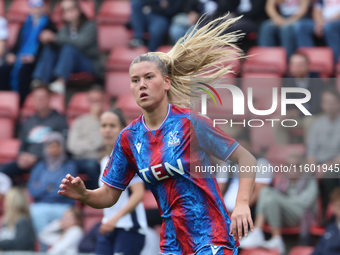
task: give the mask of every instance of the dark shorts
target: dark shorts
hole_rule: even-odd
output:
[[[127,231],[123,229],[117,228],[111,233],[104,236],[98,233],[96,246],[96,255],[113,255],[117,254],[122,255],[139,255],[143,248],[145,239],[145,235],[143,235],[134,230]]]

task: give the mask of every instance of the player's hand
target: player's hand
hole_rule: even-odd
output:
[[[107,222],[103,224],[102,223],[99,229],[99,233],[102,235],[105,235],[110,233],[114,231],[116,225],[119,219],[120,218],[114,217],[112,218]]]
[[[234,240],[237,240],[237,236],[239,240],[242,240],[242,228],[243,226],[245,238],[246,237],[248,236],[248,225],[249,223],[250,229],[253,233],[254,225],[253,227],[253,222],[251,218],[251,215],[249,205],[245,203],[241,203],[243,204],[236,204],[236,205],[233,212],[231,216],[231,229],[230,234],[233,234]]]
[[[62,184],[60,185],[60,189],[57,194],[63,195],[75,200],[83,201],[86,199],[87,191],[84,183],[81,179],[80,177],[75,177],[75,178],[69,174],[67,174],[65,178],[62,180]]]

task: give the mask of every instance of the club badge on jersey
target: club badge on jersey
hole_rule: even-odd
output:
[[[178,131],[174,131],[173,133],[172,130],[169,134],[169,136],[168,147],[172,147],[180,144],[180,142],[179,138],[177,138]]]

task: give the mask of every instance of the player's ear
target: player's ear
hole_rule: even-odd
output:
[[[171,82],[169,77],[167,76],[165,76],[164,79],[164,87],[166,91],[170,90]]]

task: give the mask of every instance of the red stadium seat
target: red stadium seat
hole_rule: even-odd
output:
[[[129,41],[131,38],[131,33],[124,26],[120,25],[99,25],[98,28],[98,41],[99,49],[102,53],[103,52],[109,51],[114,48],[128,45]]]
[[[144,206],[146,210],[151,209],[158,209],[158,206],[153,194],[152,193],[150,190],[145,190],[143,202]]]
[[[22,23],[13,22],[9,22],[8,25],[8,29],[9,33],[7,41],[7,45],[10,50],[13,46],[14,46],[18,36]]]
[[[304,144],[292,144],[288,145],[276,145],[270,148],[266,155],[266,158],[272,163],[270,164],[276,165],[285,164],[287,158],[292,152],[297,153],[300,155],[304,155],[306,149]]]
[[[22,109],[21,112],[21,118],[20,116],[21,122],[25,121],[28,117],[34,115],[35,111],[34,108],[33,99],[31,94],[29,94],[26,98]],[[57,111],[61,114],[64,114],[65,112],[65,99],[63,95],[53,93],[51,98],[51,102],[50,104],[51,108],[56,110]]]
[[[250,49],[247,54],[248,56],[245,61],[243,65],[243,74],[248,73],[274,73],[280,75],[278,76],[282,76],[286,73],[287,63],[287,57],[286,50],[282,47],[257,47],[257,46]]]
[[[29,14],[29,10],[28,1],[26,0],[12,0],[11,3],[7,12],[7,20],[10,22],[15,22],[22,23],[26,20],[26,16]],[[48,2],[46,5],[46,13],[50,13],[50,5]]]
[[[89,113],[90,110],[88,100],[87,93],[85,92],[76,92],[71,98],[68,106],[66,115],[68,120],[70,124],[74,119],[83,114]],[[108,96],[105,100],[105,110],[111,109],[110,108],[110,100]]]
[[[6,117],[7,118],[0,117],[0,124],[1,130],[0,135],[0,139],[7,139],[14,138],[15,122],[15,120],[10,119]]]
[[[97,224],[101,222],[103,217],[101,216],[85,216],[84,219],[84,232],[87,233]]]
[[[297,52],[305,54],[308,58],[310,63],[310,69],[315,72],[319,73],[320,77],[327,78],[333,75],[334,71],[333,56],[333,51],[328,47],[304,47],[298,49]]]
[[[263,74],[255,73],[248,73],[243,76],[241,83],[241,88],[245,96],[246,103],[248,99],[248,88],[252,87],[252,100],[254,108],[258,110],[268,110],[272,107],[273,101],[273,88],[277,88],[277,95],[278,101],[276,109],[271,115],[276,115],[280,113],[281,106],[280,103],[280,94],[281,90],[282,80],[277,74],[273,74],[267,73],[269,74],[261,73]],[[268,115],[263,116],[259,115],[252,115],[246,106],[246,111],[247,111],[246,115],[250,117],[250,116],[262,119],[264,118],[268,118]]]
[[[0,94],[0,117],[5,117],[15,120],[18,118],[19,112],[19,95],[17,92],[7,91],[1,91]]]
[[[94,216],[103,217],[103,210],[101,209],[96,209],[86,205],[84,205],[83,210],[84,216]]]
[[[15,160],[17,160],[16,159],[18,155],[20,144],[20,140],[18,139],[0,139],[0,164],[1,164]]]
[[[95,13],[95,1],[93,0],[79,0],[80,7],[82,11],[86,16],[89,19],[94,19],[96,14]],[[51,17],[52,21],[60,28],[63,24],[62,17],[62,12],[60,4],[60,2],[58,2],[55,6],[54,10]]]
[[[284,235],[297,235],[299,234],[301,230],[299,226],[297,227],[285,227],[281,228],[281,233]],[[271,233],[271,227],[267,224],[265,224],[263,230],[263,231],[267,233]]]
[[[276,250],[268,250],[261,248],[257,248],[253,249],[242,249],[239,255],[279,255],[279,252]]]
[[[106,79],[105,89],[108,94],[113,97],[117,97],[121,95],[127,94],[131,94],[130,83],[130,79],[129,72],[126,72],[119,71],[115,72],[106,72]]]
[[[131,63],[136,57],[140,55],[148,52],[148,50],[144,45],[143,47],[139,47],[134,49],[131,49],[127,47],[121,47],[117,48],[112,51],[111,52],[108,59],[106,63],[106,69],[109,71],[128,71]]]
[[[304,246],[297,246],[293,248],[292,248],[290,252],[289,251],[289,255],[311,255],[313,253],[314,249],[314,247]]]
[[[0,16],[5,16],[5,5],[4,0],[0,0]]]
[[[98,13],[97,20],[98,24],[123,25],[124,25],[129,22],[131,14],[131,5],[130,1],[120,1],[104,0],[101,5]]]
[[[89,73],[83,72],[79,73],[75,73],[71,74],[71,76],[68,82],[68,85],[81,85],[79,86],[86,85],[91,85],[95,82],[96,78],[95,76]]]
[[[128,123],[132,122],[133,120],[137,118],[142,114],[141,109],[137,104],[131,92],[128,94],[122,95],[117,99],[116,104],[115,106],[119,108],[123,111],[124,115],[126,118]]]
[[[163,45],[161,46],[157,49],[157,52],[162,52],[167,53],[174,47],[170,45]]]
[[[260,127],[253,127],[249,129],[250,131],[250,138],[252,146],[252,149],[255,154],[261,154],[261,152],[266,151],[271,147],[275,145],[275,140],[273,128],[271,122],[264,121],[264,125]],[[262,124],[258,122],[254,122],[250,125],[260,125]]]

